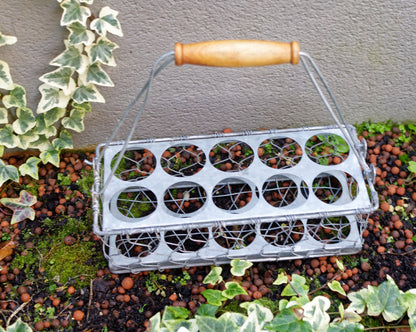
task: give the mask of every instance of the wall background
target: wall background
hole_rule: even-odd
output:
[[[118,11],[124,37],[110,36],[121,47],[114,52],[118,67],[104,67],[115,84],[114,88],[98,88],[106,99],[107,104],[92,104],[94,111],[85,117],[86,132],[73,135],[77,147],[103,142],[108,137],[124,110],[144,84],[153,63],[160,55],[172,50],[175,42],[187,43],[215,39],[258,39],[300,42],[301,50],[310,54],[321,69],[348,122],[354,124],[367,120],[380,121],[391,119],[398,121],[416,120],[416,31],[415,22],[416,2],[403,0],[333,1],[232,0],[224,1],[164,0],[144,1],[122,0],[95,0],[94,7],[98,9],[107,5]],[[229,127],[236,131],[273,127],[282,128],[332,124],[302,67],[289,65],[257,68],[211,68],[171,65],[161,73],[155,82],[151,97],[135,133],[136,138],[178,136],[188,134],[207,134]],[[64,49],[62,41],[68,34],[67,29],[59,27],[61,12],[58,2],[53,0],[25,0],[13,1],[1,0],[0,32],[18,37],[17,44],[0,48],[0,58],[8,62],[15,82],[25,86],[28,94],[28,106],[35,110],[40,97],[38,77],[54,68],[47,64]],[[122,139],[126,132],[125,128],[118,138]]]

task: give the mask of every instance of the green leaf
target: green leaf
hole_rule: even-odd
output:
[[[19,167],[20,174],[23,176],[28,175],[37,180],[39,179],[38,169],[38,165],[41,160],[37,157],[32,156],[23,164]]]
[[[273,285],[277,285],[286,284],[288,283],[288,279],[286,274],[283,272],[279,273],[279,274],[277,278],[273,283]]]
[[[163,315],[162,320],[168,320],[185,319],[189,316],[190,312],[190,311],[185,308],[181,307],[170,306],[166,306]]]
[[[220,267],[212,267],[211,270],[207,276],[203,279],[203,283],[207,284],[211,283],[210,284],[214,285],[223,281],[223,279],[221,275],[222,271],[222,268]]]
[[[16,112],[17,118],[18,119],[13,122],[13,128],[16,133],[20,135],[24,134],[34,127],[36,124],[36,120],[31,109],[27,108],[18,108]]]
[[[327,311],[331,305],[331,303],[329,299],[323,296],[316,296],[313,300],[309,302],[302,306],[303,310],[304,310],[303,315],[303,321],[306,321],[310,323],[314,331],[325,331],[328,326],[330,321],[330,317]]]
[[[92,108],[91,110],[91,104],[87,102],[81,104],[73,103],[72,106],[73,108],[79,110],[87,112],[91,112]]]
[[[19,182],[19,175],[18,171],[16,167],[11,165],[6,165],[2,159],[0,159],[0,187],[9,179],[15,182]]]
[[[72,137],[72,136],[68,131],[64,130],[62,130],[60,134],[59,138],[55,138],[52,142],[53,147],[57,150],[60,151],[63,149],[69,149],[73,148]]]
[[[247,293],[242,286],[238,283],[233,281],[231,282],[227,282],[225,285],[226,289],[222,291],[222,295],[229,299],[233,299],[235,296],[240,295],[247,295]]]
[[[101,65],[97,62],[88,66],[86,71],[79,77],[80,82],[81,82],[85,85],[87,85],[91,83],[103,86],[108,86],[113,87],[114,85],[110,78],[104,70],[102,70]]]
[[[8,110],[5,108],[1,108],[0,106],[0,124],[7,124],[9,122],[8,117]]]
[[[86,56],[82,54],[83,49],[83,45],[70,45],[69,42],[66,42],[66,50],[59,55],[50,62],[51,65],[70,68],[80,73],[84,72],[86,68],[89,61]],[[71,75],[73,73],[71,70]]]
[[[50,163],[55,166],[58,167],[59,167],[60,160],[59,155],[59,151],[57,150],[51,145],[47,150],[41,152],[39,157],[44,164]]]
[[[235,276],[243,276],[248,268],[249,268],[254,264],[250,262],[249,261],[237,259],[233,259],[230,263],[231,267],[231,274]]]
[[[87,18],[91,16],[91,12],[89,8],[81,5],[78,0],[65,0],[60,4],[63,9],[63,13],[60,24],[64,26],[68,25],[74,22],[78,22],[85,26]]]
[[[216,305],[202,303],[198,309],[196,314],[200,316],[206,316],[215,317],[215,314],[219,306],[214,306]]]
[[[69,38],[69,43],[72,45],[76,45],[80,44],[89,45],[93,42],[95,38],[95,34],[91,31],[86,28],[87,27],[83,25],[78,22],[75,22],[66,27],[70,31]]]
[[[9,95],[5,95],[2,100],[5,107],[8,108],[16,107],[17,108],[25,108],[26,106],[26,92],[24,88],[22,86],[15,84]]]
[[[82,85],[76,89],[73,95],[73,99],[76,103],[81,104],[87,102],[95,102],[104,103],[105,101],[103,97],[98,91],[95,87],[95,86],[91,84],[87,86]]]
[[[225,313],[221,315],[221,320],[228,320],[233,321],[240,329],[237,331],[244,332],[248,332],[249,330],[243,328],[244,325],[247,320],[247,317],[244,315],[239,313],[233,312],[225,312]],[[259,330],[256,330],[252,332],[256,332]]]
[[[0,145],[0,157],[3,156],[4,150],[6,148],[2,145]]]
[[[303,321],[298,316],[296,313],[296,308],[288,308],[290,309],[285,309],[278,313],[275,317],[270,323],[265,326],[265,328],[270,330],[282,332],[313,332],[312,327],[309,322]]]
[[[367,292],[364,293],[364,297],[366,301],[368,315],[375,316],[382,314],[384,319],[389,322],[396,320],[402,317],[402,316],[406,310],[406,306],[402,304],[399,300],[401,297],[401,293],[394,281],[390,276],[387,276],[387,280],[377,287],[368,286]]]
[[[221,306],[223,301],[227,300],[227,298],[226,297],[222,295],[222,291],[218,290],[211,289],[207,289],[203,291],[202,294],[206,299],[208,304],[210,304],[216,306]]]
[[[25,190],[22,190],[19,194],[19,198],[4,198],[0,199],[0,202],[5,206],[9,208],[14,211],[11,222],[11,224],[17,223],[26,219],[34,220],[35,216],[35,212],[32,207],[37,201],[36,197]]]
[[[77,132],[81,132],[84,131],[84,124],[83,120],[85,115],[85,112],[77,109],[73,109],[70,114],[70,117],[66,117],[62,119],[62,124],[64,128],[73,130]]]
[[[85,49],[90,59],[90,63],[94,63],[98,61],[104,64],[111,66],[116,66],[115,61],[112,53],[114,49],[119,48],[116,44],[104,37],[98,38],[96,43],[90,45],[85,47]]]
[[[158,312],[150,318],[151,332],[160,332],[161,330],[161,317],[160,312]]]
[[[46,127],[51,126],[64,116],[66,112],[66,109],[62,108],[54,107],[56,108],[51,109],[44,113],[43,114]]]
[[[13,148],[18,146],[19,142],[16,135],[14,134],[12,125],[8,124],[7,124],[2,128],[0,130],[0,145],[2,145],[6,147],[7,148]]]
[[[345,296],[346,296],[346,294],[344,290],[341,286],[340,282],[336,280],[331,281],[333,282],[328,283],[328,286],[332,291],[337,292]]]
[[[410,172],[416,174],[416,162],[414,161],[409,161],[408,167],[407,167],[409,171]]]
[[[45,135],[39,135],[38,139],[35,141],[30,143],[30,147],[34,149],[37,149],[41,151],[47,150],[53,148],[53,146]],[[55,128],[54,126],[53,128]]]
[[[51,86],[47,84],[42,84],[39,88],[42,97],[38,105],[37,112],[39,114],[44,113],[47,111],[56,107],[61,108],[66,108],[67,105],[70,99],[70,96],[66,95],[63,91],[55,87]]]
[[[36,128],[36,132],[40,135],[45,135],[46,138],[48,138],[56,135],[57,131],[56,127],[52,126],[47,126],[46,124],[45,115],[44,113],[37,115],[36,120],[37,124],[35,130]]]
[[[223,332],[238,331],[238,327],[232,320],[228,320],[221,317],[217,319],[213,317],[205,316],[196,316],[196,319],[198,327],[200,332]]]
[[[123,35],[120,24],[116,17],[117,17],[118,13],[117,11],[111,9],[111,8],[107,6],[102,8],[99,14],[99,18],[95,19],[91,22],[90,29],[97,31],[98,35],[105,36],[107,32],[117,35],[122,37]]]
[[[11,45],[17,42],[17,38],[13,36],[11,36],[5,35],[0,32],[0,47],[6,45]]]
[[[337,259],[336,260],[336,264],[339,270],[342,272],[346,269],[345,268],[342,262]]]
[[[364,327],[363,325],[358,323],[350,322],[344,320],[339,323],[330,323],[327,332],[360,332],[364,331]]]
[[[247,316],[254,315],[259,323],[260,321],[262,325],[267,322],[271,322],[273,318],[273,314],[271,310],[265,307],[264,306],[254,302],[244,302],[239,305],[247,310]]]
[[[62,67],[56,70],[43,75],[38,79],[41,81],[53,87],[63,90],[63,93],[67,96],[71,94],[76,88],[76,84],[72,76],[74,72],[72,68]]]
[[[292,274],[292,279],[291,283],[286,286],[283,290],[281,294],[283,296],[306,296],[309,290],[309,286],[305,285],[307,280],[303,277],[296,274]]]
[[[7,328],[7,332],[32,332],[32,330],[30,326],[26,323],[22,321],[20,317],[19,317],[14,324],[8,326]]]
[[[365,309],[366,305],[365,294],[368,290],[369,289],[362,289],[358,292],[352,292],[347,295],[347,297],[351,302],[348,308],[348,310],[357,312],[359,314],[363,313]]]
[[[34,128],[24,134],[23,134],[16,136],[17,140],[17,147],[18,147],[24,150],[28,149],[31,145],[31,144],[39,139],[39,134],[38,136],[36,128]]]
[[[13,81],[11,76],[9,67],[7,63],[3,61],[0,60],[0,89],[9,90],[11,90],[13,87],[14,86]]]

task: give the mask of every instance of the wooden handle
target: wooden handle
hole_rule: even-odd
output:
[[[175,43],[175,62],[177,65],[188,64],[222,67],[238,67],[261,66],[280,64],[286,63],[297,64],[299,61],[299,43],[295,41],[288,43],[271,41],[251,40],[221,40],[217,41],[208,41],[189,44]]]

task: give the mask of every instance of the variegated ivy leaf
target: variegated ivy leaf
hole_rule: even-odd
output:
[[[75,102],[79,104],[81,104],[85,102],[96,102],[103,103],[105,102],[104,98],[98,91],[94,85],[91,84],[87,86],[83,85],[82,85],[75,90],[72,97]]]
[[[101,9],[99,14],[99,18],[93,20],[90,25],[91,29],[97,31],[98,35],[105,36],[107,32],[117,35],[122,37],[123,35],[119,21],[117,19],[118,11],[113,10],[107,6]]]
[[[12,89],[14,84],[13,83],[8,64],[5,62],[0,60],[0,89],[9,90],[11,90]]]
[[[0,124],[7,124],[9,122],[8,119],[8,110],[5,108],[0,108]]]
[[[0,159],[0,187],[9,179],[15,182],[19,182],[19,175],[18,171],[16,167],[11,165],[6,165],[2,159]]]
[[[91,112],[92,108],[91,109],[91,104],[88,102],[86,102],[81,104],[73,103],[72,106],[75,110],[76,109],[87,112]]]
[[[36,117],[37,127],[36,125],[36,130],[39,135],[44,135],[48,138],[56,135],[57,130],[55,126],[47,126],[45,120],[45,116],[44,114],[40,114]]]
[[[237,276],[243,276],[248,268],[250,268],[253,264],[250,262],[245,260],[235,259],[230,262],[231,267],[232,267],[230,271],[232,275]]]
[[[89,16],[91,16],[91,12],[89,8],[81,5],[79,0],[64,0],[60,5],[63,9],[63,13],[60,24],[63,26],[66,26],[74,22],[78,22],[86,26],[86,21]]]
[[[41,151],[45,151],[49,149],[53,148],[53,146],[45,135],[39,135],[38,139],[30,144],[30,148],[37,149]]]
[[[66,49],[59,55],[50,62],[50,64],[55,66],[72,68],[81,74],[85,70],[87,65],[88,65],[89,61],[87,56],[82,54],[83,50],[83,45],[72,45],[67,41],[65,41]]]
[[[5,107],[8,108],[16,107],[19,108],[25,108],[26,106],[26,92],[24,88],[22,86],[15,84],[9,94],[10,95],[5,95],[2,100]]]
[[[72,111],[71,109],[70,117],[66,117],[62,119],[62,124],[64,128],[73,130],[77,132],[81,132],[84,131],[84,124],[83,120],[85,115],[85,111],[78,109],[73,109]]]
[[[27,108],[18,108],[16,112],[17,118],[18,119],[13,122],[13,129],[18,135],[24,134],[34,127],[36,124],[36,120],[31,109]]]
[[[68,131],[64,130],[62,130],[60,134],[59,138],[55,138],[52,142],[53,147],[58,151],[62,150],[63,149],[69,149],[73,148],[72,137],[72,136]]]
[[[45,74],[39,78],[39,80],[49,85],[62,90],[65,95],[70,95],[76,88],[76,84],[72,76],[74,71],[72,68],[62,67],[58,69],[49,73]]]
[[[104,37],[98,38],[96,43],[90,45],[85,47],[85,49],[90,59],[90,62],[93,63],[98,61],[104,64],[111,66],[115,66],[116,64],[112,53],[114,49],[118,48],[119,46]]]
[[[66,112],[66,109],[62,108],[54,107],[56,108],[51,109],[44,113],[43,112],[44,116],[45,126],[47,127],[51,126],[64,116]]]
[[[95,34],[91,31],[89,30],[83,25],[78,22],[75,22],[70,25],[66,27],[70,31],[69,38],[69,43],[73,45],[83,44],[86,45],[90,45],[95,39]]]
[[[39,136],[35,127],[34,129],[33,129],[22,135],[18,135],[17,137],[17,141],[18,141],[17,147],[22,149],[24,150],[28,149],[31,145],[31,143],[37,141],[39,137]]]
[[[58,167],[60,162],[59,151],[55,149],[51,144],[48,149],[44,151],[41,152],[39,157],[44,164],[50,163],[55,166]]]
[[[14,134],[12,125],[8,124],[1,128],[0,131],[0,145],[2,145],[6,147],[7,148],[12,148],[17,147],[19,142],[18,141],[17,136]]]
[[[39,88],[42,97],[38,105],[37,112],[39,114],[44,113],[49,110],[56,107],[61,108],[66,108],[67,105],[70,99],[70,96],[65,94],[63,91],[47,84],[42,84]]]
[[[0,199],[0,202],[5,206],[9,208],[14,212],[12,217],[11,224],[14,224],[24,220],[27,218],[31,220],[35,219],[35,212],[32,207],[37,201],[37,197],[24,190],[19,193],[19,198],[4,198]]]
[[[40,158],[34,156],[29,158],[26,162],[19,167],[20,174],[23,176],[28,175],[37,180],[39,179],[38,166],[38,165],[41,160]]]
[[[9,45],[11,45],[17,42],[17,38],[13,36],[11,36],[5,35],[0,32],[0,46]]]
[[[113,88],[114,84],[110,78],[104,70],[102,70],[101,65],[97,62],[92,64],[91,64],[83,74],[79,76],[79,81],[86,85],[90,84],[90,83],[99,85],[104,86],[109,86]]]

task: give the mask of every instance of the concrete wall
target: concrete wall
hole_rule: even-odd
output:
[[[86,117],[86,132],[73,135],[77,146],[99,143],[106,139],[116,124],[122,112],[143,85],[153,63],[160,55],[172,50],[176,41],[185,43],[217,39],[259,39],[300,42],[302,50],[310,54],[319,66],[346,117],[347,122],[354,124],[365,120],[382,121],[391,118],[398,121],[416,120],[415,84],[416,80],[416,33],[415,22],[416,2],[401,0],[333,1],[231,0],[227,1],[163,0],[144,1],[128,0],[95,0],[94,8],[109,5],[120,12],[119,17],[125,36],[111,38],[121,47],[114,52],[118,67],[105,67],[115,84],[115,88],[100,88],[107,104],[93,104],[93,112]],[[301,66],[286,65],[257,68],[229,69],[171,65],[156,80],[149,103],[135,132],[135,138],[175,136],[189,134],[206,134],[229,127],[236,131],[266,127],[281,128],[332,124]],[[61,10],[56,0],[1,0],[0,32],[18,37],[17,45],[0,48],[0,58],[11,64],[14,81],[25,86],[28,93],[28,106],[35,109],[40,96],[37,89],[40,84],[38,77],[55,68],[48,65],[49,61],[63,50],[62,39],[68,35],[66,29],[59,27]],[[118,138],[124,138],[126,128]]]

